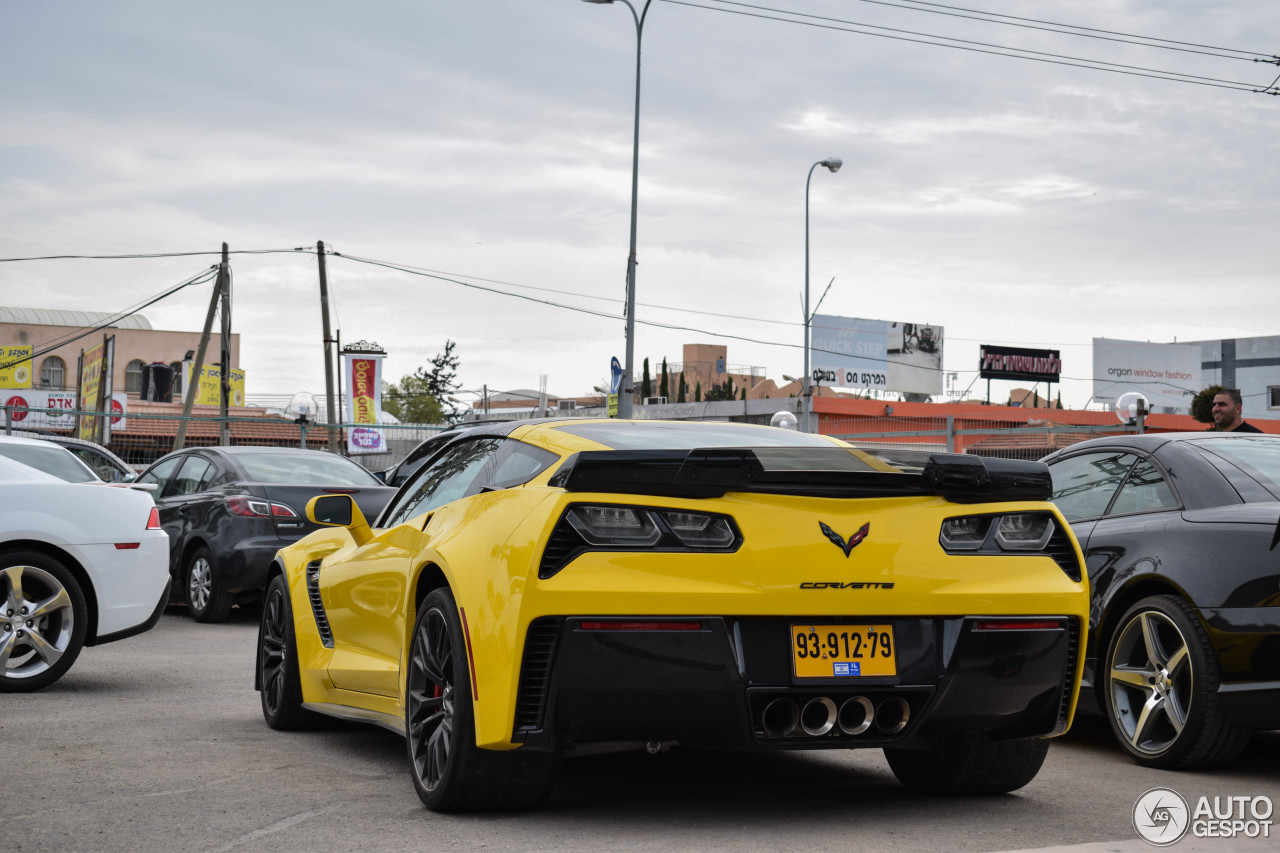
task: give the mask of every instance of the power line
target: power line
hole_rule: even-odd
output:
[[[220,257],[223,253],[219,251],[206,251],[101,255],[59,255],[7,258],[0,258],[0,263],[51,260],[114,260],[151,259],[198,256],[214,255]],[[227,252],[232,255],[247,254],[292,254],[303,250],[303,248],[285,249],[240,250]]]
[[[1245,92],[1280,95],[1280,91],[1272,87],[1260,88],[1255,84],[1164,70],[1051,53],[883,26],[788,11],[768,10],[795,17],[780,17],[680,0],[661,0],[667,3],[729,14],[901,41],[912,43],[1078,68]],[[710,0],[710,2],[730,2],[730,0]],[[815,20],[795,20],[802,17]]]
[[[133,307],[109,316],[104,322],[94,326],[77,329],[42,345],[42,349],[33,351],[31,356],[18,359],[0,365],[0,369],[5,369],[25,361],[31,361],[34,368],[36,358],[47,354],[111,326],[153,304],[175,294],[185,288],[210,281],[216,275],[217,265],[207,270],[203,270],[190,278]]]

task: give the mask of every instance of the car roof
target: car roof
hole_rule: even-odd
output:
[[[1212,442],[1246,440],[1280,441],[1280,436],[1270,436],[1265,434],[1207,431],[1111,435],[1085,440],[1061,449],[1045,457],[1046,461],[1052,460],[1095,448],[1108,447],[1122,447],[1131,448],[1149,453],[1170,442],[1197,441],[1208,441]]]

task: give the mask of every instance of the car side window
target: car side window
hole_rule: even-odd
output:
[[[138,482],[145,484],[152,483],[157,485],[156,495],[163,494],[166,486],[184,457],[178,456],[159,463],[151,468],[138,478]]]
[[[190,495],[201,491],[213,472],[213,467],[209,461],[200,456],[190,455],[186,460],[176,478],[171,493],[173,495]]]
[[[551,452],[513,439],[507,439],[500,450],[486,467],[482,480],[483,488],[493,490],[510,488],[524,484],[539,474],[561,457]]]
[[[124,479],[124,474],[104,456],[93,449],[80,447],[66,447],[92,469],[104,482],[118,482]]]
[[[401,490],[394,505],[387,512],[382,526],[391,527],[408,519],[466,495],[473,482],[501,446],[503,439],[489,437],[463,441],[449,448],[429,465],[418,472]]]
[[[1149,511],[1177,507],[1179,502],[1165,479],[1163,472],[1149,460],[1144,459],[1137,462],[1130,471],[1129,475],[1112,504],[1109,515]]]
[[[1105,512],[1112,497],[1137,458],[1132,454],[1115,451],[1079,454],[1056,462],[1050,466],[1053,488],[1051,498],[1068,521],[1073,521],[1100,516]]]

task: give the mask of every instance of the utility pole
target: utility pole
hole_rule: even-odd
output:
[[[323,342],[326,386],[326,398],[328,418],[328,450],[333,453],[338,453],[338,434],[333,425],[341,422],[335,406],[335,393],[331,330],[329,310],[329,300],[325,259],[325,248],[322,240],[316,243],[319,272],[319,282],[321,299]]]
[[[228,254],[228,244],[223,242],[222,249],[221,278],[222,282],[221,293],[222,308],[221,327],[221,365],[220,446],[230,446],[229,426],[230,368],[231,302],[231,281]]]
[[[223,280],[223,269],[220,267],[213,291],[199,346],[187,385],[183,413],[177,428],[173,450],[181,450],[185,444],[185,437],[195,398],[197,397],[200,383],[200,372],[203,366],[215,316],[220,302]]]

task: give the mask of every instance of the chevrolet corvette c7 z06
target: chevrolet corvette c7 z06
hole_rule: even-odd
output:
[[[441,811],[530,807],[549,794],[560,757],[583,745],[619,743],[741,749],[882,748],[896,776],[909,788],[936,793],[1008,792],[1025,784],[1039,771],[1050,738],[1068,729],[1078,693],[1089,598],[1078,546],[1062,517],[1049,502],[1050,478],[1043,464],[938,454],[917,473],[905,473],[834,439],[748,424],[575,420],[483,426],[460,432],[412,475],[371,525],[347,495],[320,496],[306,507],[311,521],[329,525],[280,550],[270,570],[260,632],[256,678],[267,723],[278,730],[311,726],[327,715],[379,724],[406,736],[412,781],[426,806]]]

